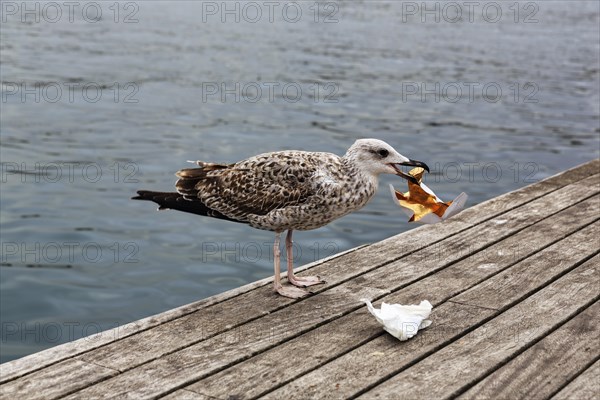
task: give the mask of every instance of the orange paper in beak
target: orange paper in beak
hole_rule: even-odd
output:
[[[425,171],[423,168],[418,167],[409,171],[409,175],[415,177],[419,183],[417,184],[408,181],[409,192],[404,193],[397,191],[390,184],[390,188],[395,201],[405,212],[410,217],[409,222],[419,222],[429,224],[440,222],[456,214],[462,210],[468,197],[465,193],[461,193],[454,201],[444,202],[435,195],[426,185],[422,183],[422,177]]]

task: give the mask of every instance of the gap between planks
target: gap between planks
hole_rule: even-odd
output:
[[[595,359],[597,360],[593,363],[579,375],[569,382],[559,391],[552,396],[550,400],[575,399],[595,399],[600,391],[600,359]]]

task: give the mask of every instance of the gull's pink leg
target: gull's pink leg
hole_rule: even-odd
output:
[[[326,283],[317,276],[295,276],[293,272],[293,247],[292,234],[293,230],[289,229],[286,238],[286,244],[287,266],[287,273],[288,281],[294,285],[300,287],[306,287],[318,284]]]
[[[280,294],[286,297],[293,298],[300,298],[308,295],[310,293],[308,291],[292,286],[282,286],[280,276],[281,273],[280,268],[280,232],[276,232],[275,240],[273,249],[274,259],[274,290]]]

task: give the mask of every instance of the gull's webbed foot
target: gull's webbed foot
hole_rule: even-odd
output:
[[[302,287],[306,287],[319,284],[325,283],[327,283],[318,276],[300,276],[290,275],[292,276],[288,276],[288,281],[295,286]]]
[[[278,285],[280,286],[275,285],[275,291],[281,295],[290,298],[296,299],[305,297],[310,295],[311,293],[306,290],[293,286],[286,286]]]

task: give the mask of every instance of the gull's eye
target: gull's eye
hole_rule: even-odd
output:
[[[377,153],[383,158],[387,157],[389,155],[389,151],[385,149],[379,149]]]

